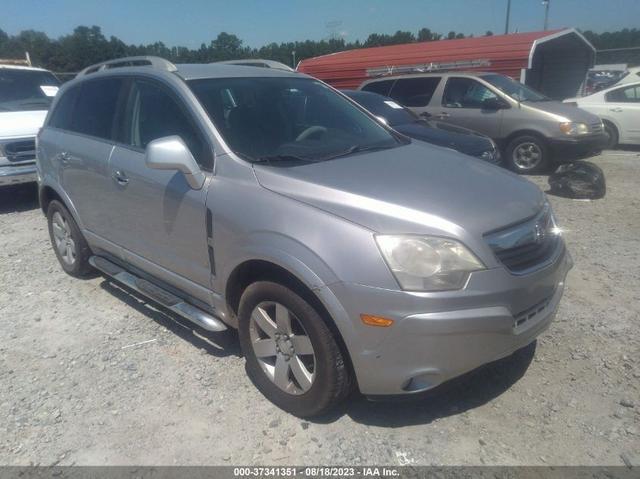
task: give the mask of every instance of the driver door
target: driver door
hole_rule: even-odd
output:
[[[172,135],[180,136],[204,171],[211,171],[212,150],[180,98],[163,85],[155,81],[134,79],[132,83],[119,134],[120,139],[111,156],[109,167],[115,201],[111,208],[112,222],[115,226],[112,240],[124,249],[124,260],[171,285],[186,291],[201,300],[208,301],[207,290],[210,286],[211,271],[207,247],[206,220],[206,198],[209,179],[200,190],[192,190],[181,172],[151,169],[145,165],[145,147],[153,140]]]
[[[436,119],[473,130],[484,134],[492,138],[500,138],[503,113],[503,109],[483,109],[483,102],[488,99],[494,99],[499,101],[499,97],[489,88],[473,78],[463,77],[448,77],[445,87],[440,108],[434,108],[433,115]]]

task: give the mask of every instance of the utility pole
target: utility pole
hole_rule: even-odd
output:
[[[508,34],[509,32],[510,15],[511,5],[511,0],[507,0],[506,20],[505,21],[505,32],[503,33]]]
[[[296,51],[294,50],[293,49],[291,53],[292,55],[292,68],[295,69],[296,69]]]
[[[543,0],[542,3],[544,5],[545,9],[544,25],[544,29],[545,31],[548,30],[548,22],[549,10],[550,0]]]

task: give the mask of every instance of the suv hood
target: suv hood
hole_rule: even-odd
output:
[[[554,101],[546,101],[542,102],[523,102],[523,104],[533,108],[535,108],[567,118],[568,121],[579,122],[589,124],[596,123],[600,121],[599,117],[582,109],[575,107],[576,106]]]
[[[319,208],[380,233],[409,233],[462,235],[463,231],[478,235],[521,221],[534,215],[541,209],[544,199],[542,192],[532,183],[506,170],[444,148],[416,142],[392,149],[354,155],[318,163],[289,167],[255,165],[254,169],[259,183],[267,189]]]
[[[43,124],[47,114],[47,110],[38,110],[36,111],[14,111],[8,112],[0,111],[0,139],[11,138],[30,137],[35,136]]]

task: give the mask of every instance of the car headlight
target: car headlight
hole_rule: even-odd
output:
[[[377,235],[376,241],[386,262],[402,289],[412,291],[438,291],[457,290],[464,287],[471,272],[486,269],[481,261],[461,243],[452,239],[428,236],[406,235]]]
[[[588,125],[584,123],[570,122],[564,122],[560,124],[560,130],[565,134],[571,136],[575,136],[584,135],[589,133],[589,129]]]

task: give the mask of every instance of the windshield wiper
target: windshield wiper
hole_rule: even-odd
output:
[[[311,163],[315,160],[294,155],[286,154],[282,154],[278,155],[272,155],[256,158],[252,160],[255,163],[273,163],[287,161],[294,161]]]
[[[368,151],[373,151],[387,149],[394,147],[390,145],[381,146],[383,145],[375,146],[352,145],[352,146],[343,151],[337,153],[320,159],[321,160],[327,160],[347,156],[356,153]]]

